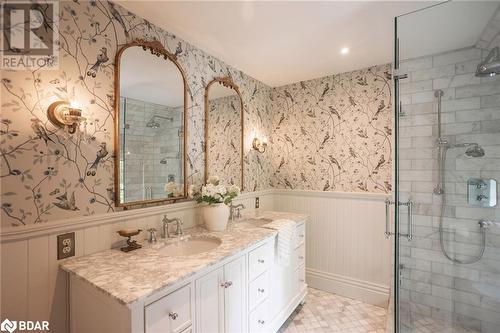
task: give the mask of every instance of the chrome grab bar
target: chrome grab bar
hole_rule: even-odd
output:
[[[406,202],[400,202],[399,201],[398,206],[407,206],[408,208],[408,216],[407,233],[405,234],[399,234],[402,236],[408,237],[407,238],[410,242],[413,238],[413,208],[414,204],[413,201],[409,200]],[[386,224],[385,231],[384,233],[386,238],[388,238],[395,233],[390,232],[390,205],[395,204],[395,202],[391,201],[387,198],[385,201],[386,213]]]

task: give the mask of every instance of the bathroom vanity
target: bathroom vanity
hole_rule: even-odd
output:
[[[154,244],[144,244],[142,249],[126,253],[113,249],[66,261],[61,267],[69,274],[70,306],[70,329],[72,333],[111,332],[276,332],[306,296],[305,269],[305,215],[273,212],[266,212],[230,224],[227,230],[220,232],[209,232],[201,227],[189,228],[182,239],[159,241]],[[262,227],[271,221],[282,218],[290,219],[296,223],[292,242],[290,264],[286,266],[275,263],[275,249],[278,231]],[[196,254],[181,251],[182,243],[192,239],[208,249]]]

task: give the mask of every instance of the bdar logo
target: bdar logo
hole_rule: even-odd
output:
[[[7,331],[11,333],[15,331],[17,328],[17,322],[15,321],[10,321],[9,319],[5,319],[0,325],[0,330],[3,331]]]

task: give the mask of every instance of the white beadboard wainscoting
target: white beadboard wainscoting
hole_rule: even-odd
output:
[[[274,209],[301,213],[309,215],[306,235],[306,279],[310,286],[364,301],[371,304],[386,307],[388,302],[391,273],[391,240],[386,239],[384,235],[385,227],[385,200],[388,195],[378,194],[333,192],[294,190],[274,190]]]
[[[310,215],[307,225],[307,281],[311,286],[383,306],[387,304],[390,273],[390,242],[384,238],[385,211],[384,206],[385,195],[312,191],[267,190],[243,194],[237,201],[245,204],[249,211],[254,208],[255,197],[260,197],[260,210],[280,210],[303,213]],[[144,230],[151,227],[159,228],[162,216],[179,217],[184,221],[185,228],[195,225],[200,219],[200,212],[193,201],[176,204],[124,211],[113,213],[45,223],[33,226],[5,228],[1,230],[1,295],[1,317],[13,320],[50,320],[50,332],[69,332],[68,324],[67,287],[66,275],[58,269],[60,263],[57,259],[57,235],[67,232],[75,231],[76,257],[118,246],[123,239],[115,233],[122,228],[140,228]],[[145,231],[141,237],[147,237]]]
[[[51,222],[31,226],[6,228],[1,230],[1,271],[0,306],[2,319],[7,318],[11,320],[50,320],[50,332],[69,333],[68,321],[67,288],[66,274],[58,269],[61,260],[57,260],[57,235],[69,232],[75,232],[75,256],[81,256],[118,246],[124,240],[115,232],[123,228],[139,228],[145,230],[155,226],[159,231],[163,214],[173,217],[179,217],[184,221],[184,229],[195,225],[200,219],[200,211],[194,202],[185,202],[175,204],[123,211],[112,213]],[[260,197],[260,210],[273,210],[272,190],[241,194],[237,201],[243,203],[249,208],[254,207],[255,197]],[[146,237],[148,233],[142,232],[141,237]]]

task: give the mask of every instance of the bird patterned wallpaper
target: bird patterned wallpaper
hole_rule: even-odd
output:
[[[391,191],[392,154],[391,149],[392,116],[391,111],[391,65],[382,65],[362,70],[330,76],[280,87],[273,90],[271,97],[273,114],[273,134],[271,144],[273,163],[272,185],[278,188],[332,191],[387,193]]]
[[[114,3],[106,1],[60,1],[60,43],[59,66],[58,70],[46,70],[2,71],[1,85],[2,107],[0,126],[1,172],[1,223],[2,227],[27,225],[68,218],[114,211],[113,143],[114,99],[114,58],[117,51],[124,44],[138,38],[159,40],[171,53],[175,53],[186,74],[188,83],[188,171],[188,184],[200,184],[203,178],[204,158],[204,91],[206,84],[216,77],[231,76],[241,91],[244,104],[244,115],[248,133],[255,128],[271,137],[270,87],[235,69]],[[79,102],[88,123],[86,129],[87,135],[66,135],[63,130],[54,127],[47,119],[46,110],[51,103],[59,99]],[[245,188],[250,191],[268,188],[271,171],[270,154],[260,154],[247,150],[245,154]]]

